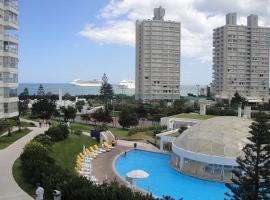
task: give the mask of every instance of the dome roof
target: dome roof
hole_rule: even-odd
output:
[[[223,117],[215,117],[198,123],[182,133],[174,142],[175,147],[181,148],[185,150],[215,156],[234,157],[239,157],[242,153],[242,149],[247,142],[248,142],[247,137],[249,133],[250,128],[249,127],[253,120],[229,116]]]

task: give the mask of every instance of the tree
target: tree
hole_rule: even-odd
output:
[[[14,125],[15,127],[15,121],[11,119],[2,119],[4,120],[0,120],[0,133],[8,130],[8,136],[11,136],[11,130]]]
[[[26,100],[21,101],[21,99],[18,103],[18,108],[19,116],[23,115],[21,114],[26,114],[28,110],[28,101]]]
[[[133,110],[126,108],[125,108],[120,112],[118,121],[120,125],[124,128],[129,128],[130,126],[134,126],[138,125],[138,119],[137,115]]]
[[[256,117],[255,122],[252,123],[250,127],[250,136],[247,138],[249,141],[243,149],[244,157],[238,157],[236,160],[239,166],[238,169],[233,171],[236,178],[231,179],[233,184],[226,184],[227,187],[232,191],[231,195],[226,193],[226,196],[234,200],[259,200],[270,199],[269,194],[270,194],[269,185],[268,186],[270,175],[270,138],[269,125],[267,121],[266,117],[264,113],[259,113]]]
[[[40,84],[37,91],[37,96],[45,96],[45,91],[42,84]]]
[[[142,103],[140,103],[135,109],[136,112],[139,118],[146,118],[147,116],[147,111]]]
[[[83,101],[77,101],[75,105],[77,110],[80,112],[82,111],[83,107],[85,104],[85,102]]]
[[[246,99],[243,97],[237,92],[235,92],[234,96],[231,100],[231,104],[234,105],[239,105],[240,104],[245,105],[246,103]]]
[[[91,120],[91,116],[88,114],[83,114],[79,117],[81,117],[81,120],[85,121],[86,123]]]
[[[52,141],[56,142],[66,139],[68,137],[69,133],[68,127],[64,125],[60,125],[51,127],[46,131],[45,130],[45,135],[49,136],[50,137]]]
[[[181,99],[179,100],[175,100],[173,104],[173,108],[176,113],[180,113],[185,112],[185,110],[187,106],[186,105],[186,101]]]
[[[11,136],[12,128],[17,125],[16,121],[12,119],[6,119],[6,125],[8,129],[8,136]]]
[[[73,106],[69,106],[66,108],[67,107],[62,107],[61,110],[63,112],[64,116],[64,121],[69,121],[70,118],[71,120],[72,118],[73,122],[76,116],[77,111],[76,108],[72,107]]]
[[[105,111],[104,109],[99,109],[95,111],[95,112],[91,114],[91,116],[95,121],[100,122],[108,123],[112,122],[112,118],[110,113],[108,109],[106,107]]]
[[[43,119],[50,119],[52,115],[56,112],[56,107],[55,102],[47,99],[42,99],[38,101],[32,105],[32,116],[39,117]]]
[[[20,100],[27,100],[29,97],[29,93],[28,88],[24,88],[23,92],[19,95]]]
[[[100,94],[101,98],[107,102],[110,98],[111,100],[113,96],[113,89],[111,84],[109,82],[108,84],[108,79],[105,73],[104,72],[102,79],[103,82],[101,87],[100,90]]]

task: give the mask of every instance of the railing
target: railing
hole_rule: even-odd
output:
[[[3,67],[6,68],[10,68],[17,69],[18,67],[18,63],[4,62],[3,63]],[[1,64],[1,63],[0,62],[0,64]]]
[[[12,53],[17,54],[18,52],[18,50],[16,49],[11,48],[7,47],[5,47],[4,50],[4,52]]]
[[[8,37],[14,39],[14,40],[18,40],[18,35],[16,34],[6,33],[5,32],[4,37]]]
[[[16,10],[18,10],[19,9],[18,4],[18,0],[5,0],[4,3],[5,8],[6,7],[10,7]]]

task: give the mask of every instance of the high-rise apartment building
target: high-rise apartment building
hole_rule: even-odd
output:
[[[230,13],[226,15],[226,25],[215,29],[213,33],[213,84],[214,94],[222,98],[230,98],[237,92],[244,97],[254,99],[268,99],[269,89],[269,59],[270,37],[270,28],[258,26],[258,16],[252,14],[247,17],[247,25],[237,25],[237,17],[236,13]]]
[[[154,16],[152,20],[136,21],[136,77],[135,98],[138,100],[148,101],[155,100],[170,100],[179,99],[180,95],[180,40],[181,24],[178,22],[164,20],[165,13],[165,9],[161,7],[154,9]]]
[[[18,115],[18,99],[17,95],[18,79],[18,69],[17,71],[18,63],[18,40],[16,35],[18,27],[18,0],[0,0],[0,118],[8,118],[13,117]]]

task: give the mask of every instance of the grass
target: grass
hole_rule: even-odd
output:
[[[84,132],[88,132],[89,134],[90,130],[95,129],[95,126],[93,125],[77,123],[71,123],[70,126],[73,131],[76,130],[80,130]],[[127,139],[129,138],[128,131],[127,129],[117,128],[109,128],[109,129],[117,138],[122,139]],[[52,124],[55,125],[59,124],[60,123],[56,121],[52,121]]]
[[[191,114],[180,114],[176,115],[170,117],[179,118],[183,118],[194,119],[201,120],[205,120],[215,117],[214,115],[207,115]]]
[[[64,169],[66,169],[73,173],[74,170],[74,160],[77,154],[83,150],[83,144],[87,147],[91,145],[96,144],[96,141],[84,135],[82,135],[78,136],[74,134],[70,134],[68,138],[60,142],[55,143],[52,147],[51,146],[52,151],[50,155],[55,159],[57,164]]]
[[[6,136],[1,136],[0,139],[0,149],[3,149],[7,147],[19,139],[23,137],[32,131],[30,130],[26,128],[27,129],[23,129],[20,131],[16,131],[11,133],[11,136],[5,135]]]
[[[113,127],[109,128],[109,129],[118,139],[129,140],[141,140],[145,139],[149,140],[153,140],[154,137],[152,131],[139,132],[130,136],[128,133],[128,129],[119,128]],[[90,132],[90,130],[95,129],[95,126],[93,125],[77,123],[70,123],[70,128],[71,126],[72,131],[79,130],[83,131],[84,132]],[[52,125],[56,125],[60,123],[56,121],[52,121]]]
[[[58,142],[52,145],[51,150],[50,156],[51,156],[56,160],[56,164],[57,164],[64,169],[66,169],[72,173],[74,172],[74,159],[77,154],[82,151],[84,144],[87,148],[90,145],[96,144],[96,141],[95,141],[88,137],[84,135],[77,136],[77,135],[72,134],[66,139],[60,142]],[[21,160],[19,158],[14,162],[12,170],[13,176],[18,185],[26,192],[31,196],[34,194],[35,189],[32,185],[28,184],[27,185],[27,181],[23,179],[22,172],[20,168],[21,164]]]
[[[27,193],[31,196],[35,195],[34,194],[35,188],[31,185],[27,183],[27,181],[23,179],[22,172],[20,168],[21,164],[21,161],[19,157],[14,163],[12,169],[13,176],[18,185]]]

